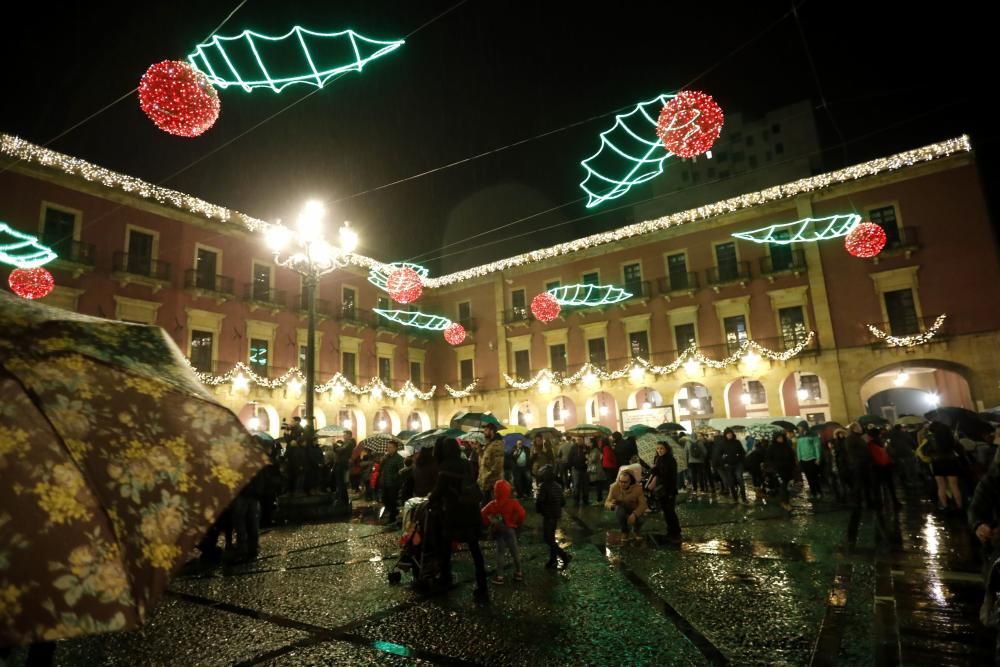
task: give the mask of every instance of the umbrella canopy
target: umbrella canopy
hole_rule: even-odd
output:
[[[403,443],[396,437],[388,433],[376,433],[360,441],[359,445],[374,454],[383,455],[387,452],[387,448],[390,443],[396,443],[397,449],[401,448]]]
[[[503,437],[505,451],[509,452],[514,449],[518,441],[522,442],[524,447],[529,448],[531,447],[531,442],[526,435],[518,434],[509,434]]]
[[[405,443],[407,441],[412,437],[418,433],[418,432],[411,430],[403,430],[396,434],[397,438]]]
[[[917,416],[911,415],[906,415],[896,420],[896,424],[907,426],[917,426],[925,424],[927,421],[925,418]]]
[[[755,424],[750,426],[747,430],[748,435],[758,440],[761,439],[768,439],[777,433],[783,433],[786,431],[783,427],[772,424]]]
[[[450,422],[450,427],[454,429],[460,429],[465,431],[482,428],[486,424],[494,424],[499,430],[504,428],[503,424],[491,413],[471,412],[466,412],[458,416]]]
[[[809,435],[817,436],[824,440],[828,440],[833,438],[833,432],[839,428],[843,428],[841,424],[833,421],[814,425],[807,430]]]
[[[528,441],[532,441],[536,435],[541,435],[545,438],[554,439],[559,439],[562,434],[559,430],[553,427],[541,427],[537,428],[534,428],[530,430],[525,434]]]
[[[861,425],[865,427],[872,425],[879,426],[888,425],[889,421],[881,416],[869,415],[861,415],[856,421]]]
[[[978,413],[959,407],[943,407],[930,412],[925,415],[928,420],[940,422],[959,431],[964,435],[976,438],[981,437],[986,433],[993,430],[992,426],[981,418]]]
[[[567,436],[586,436],[609,435],[611,434],[611,430],[607,427],[601,425],[581,424],[565,431]]]
[[[337,424],[332,424],[317,430],[315,434],[317,438],[341,438],[345,437],[349,430],[341,425]]]
[[[465,432],[459,429],[454,429],[438,428],[422,432],[414,436],[407,442],[407,446],[414,451],[418,451],[423,448],[428,447],[433,447],[439,437],[450,437],[457,438],[465,435]]]
[[[461,441],[466,442],[470,442],[481,445],[485,445],[487,440],[484,432],[480,430],[473,430],[475,431],[464,432],[460,435],[456,437]]]
[[[523,435],[527,433],[527,429],[525,427],[518,424],[509,425],[500,430],[499,434],[504,436],[512,434],[519,434]]]
[[[268,433],[264,432],[253,432],[251,435],[255,438],[264,443],[269,445],[275,442],[275,438]]]
[[[781,420],[771,422],[772,425],[777,426],[781,428],[786,431],[795,432],[797,429],[795,425],[790,422]]]
[[[671,422],[666,422],[668,423],[663,423],[656,427],[656,430],[662,433],[665,433],[677,431],[683,431],[685,430],[683,426],[677,423]]]
[[[0,472],[0,578],[9,614],[0,614],[0,646],[128,629],[141,624],[164,590],[173,571],[180,566],[214,520],[268,460],[234,414],[214,400],[197,379],[180,352],[163,329],[83,316],[0,294]]]
[[[985,412],[980,412],[979,415],[980,419],[986,422],[995,424],[1000,423],[1000,414],[993,412],[987,411]]]
[[[639,436],[651,433],[655,433],[658,431],[654,428],[643,424],[637,424],[629,428],[626,432],[626,436],[630,435],[638,438]]]

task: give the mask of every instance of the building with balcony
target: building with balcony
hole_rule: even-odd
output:
[[[323,278],[318,291],[317,384],[340,375],[347,383],[326,391],[316,401],[317,424],[348,423],[358,435],[444,424],[463,410],[491,410],[503,420],[528,426],[600,423],[616,429],[648,414],[691,424],[713,418],[785,416],[845,422],[867,412],[888,416],[925,412],[937,403],[981,410],[1000,403],[1000,314],[981,298],[1000,281],[1000,262],[971,147],[964,137],[795,181],[425,281],[424,297],[409,307],[462,322],[470,335],[453,348],[438,333],[408,328],[378,316],[373,308],[399,308],[366,279],[370,258]],[[274,265],[258,231],[262,221],[0,135],[0,219],[56,248],[60,258],[50,265],[59,286],[43,301],[78,312],[162,326],[199,371],[228,378],[211,388],[222,402],[276,434],[281,418],[302,412],[301,386],[285,373],[305,363],[306,326],[299,275]],[[783,223],[855,212],[884,228],[889,243],[875,259],[858,259],[845,252],[843,238],[772,246],[741,240],[732,234]],[[555,321],[537,322],[529,305],[539,292],[568,285],[616,286],[629,295],[618,303],[564,308]]]

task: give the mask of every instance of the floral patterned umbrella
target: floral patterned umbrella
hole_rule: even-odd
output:
[[[144,620],[167,585],[170,574],[182,564],[204,532],[266,461],[266,457],[232,412],[215,402],[194,376],[184,358],[163,329],[87,317],[0,294],[0,509],[0,647],[132,628]]]

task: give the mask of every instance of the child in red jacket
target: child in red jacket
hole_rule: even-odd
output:
[[[526,514],[524,509],[516,499],[512,498],[512,486],[505,480],[501,479],[495,483],[493,498],[481,511],[483,524],[490,527],[496,543],[497,573],[492,582],[499,585],[505,584],[503,574],[505,566],[504,552],[509,550],[515,567],[514,581],[524,581],[518,547],[516,530],[523,524]]]

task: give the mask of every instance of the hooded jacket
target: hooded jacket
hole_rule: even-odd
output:
[[[717,440],[717,450],[716,454],[717,460],[721,465],[735,465],[742,464],[745,458],[746,452],[743,446],[735,435],[735,432],[730,428],[726,428],[721,436]],[[727,438],[726,434],[732,434],[733,438]]]
[[[561,510],[565,502],[562,486],[557,482],[554,467],[546,465],[539,469],[540,484],[536,500],[536,510],[547,520],[558,520],[561,515]]]
[[[524,522],[526,514],[524,509],[516,499],[512,498],[512,486],[505,480],[498,480],[494,486],[494,499],[487,504],[481,511],[482,523],[488,526],[493,515],[500,515],[505,526],[512,529],[516,529]]]
[[[612,508],[617,504],[623,504],[629,511],[634,513],[638,516],[642,516],[647,510],[647,505],[645,497],[640,481],[634,481],[627,489],[622,485],[620,481],[616,481],[610,488],[605,505]],[[621,471],[622,474],[627,471]]]
[[[480,460],[478,480],[479,486],[484,493],[493,488],[495,482],[503,477],[505,457],[504,445],[501,439],[497,438],[486,445]]]

